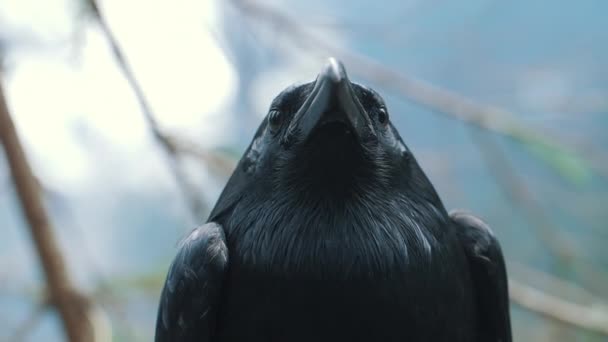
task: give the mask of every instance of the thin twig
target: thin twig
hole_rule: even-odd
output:
[[[561,298],[551,295],[515,280],[512,277],[509,281],[509,293],[511,301],[522,307],[551,319],[587,330],[602,334],[608,336],[608,312],[607,308],[601,305],[595,305],[585,306],[567,301]]]
[[[543,291],[556,295],[563,299],[569,299],[585,305],[600,304],[608,308],[608,301],[602,298],[579,285],[553,275],[517,262],[509,261],[507,267],[511,276],[520,279],[526,279],[527,283],[543,289]]]
[[[196,188],[190,181],[184,169],[182,168],[179,154],[171,139],[162,130],[145,95],[141,86],[135,76],[130,65],[124,55],[116,37],[110,28],[105,18],[98,5],[96,0],[88,0],[92,13],[99,24],[102,31],[109,44],[116,61],[120,69],[133,91],[136,97],[148,126],[157,141],[165,151],[169,167],[190,211],[193,221],[198,222],[207,210],[207,208]]]
[[[58,311],[62,319],[66,334],[72,342],[80,342],[89,341],[93,338],[91,326],[88,321],[87,316],[89,304],[88,299],[78,292],[73,285],[65,265],[64,259],[54,235],[52,226],[43,204],[40,187],[28,162],[9,112],[9,111],[0,82],[0,139],[5,151],[8,163],[23,212],[29,224],[29,228],[45,275],[51,301]],[[0,80],[2,75],[0,70]]]
[[[232,173],[236,165],[236,159],[225,157],[217,153],[215,153],[204,148],[192,141],[174,137],[171,137],[175,147],[180,153],[194,157],[202,161],[206,166],[217,174],[223,177],[228,176]]]
[[[524,213],[529,219],[533,228],[537,235],[549,249],[552,254],[565,264],[570,264],[575,254],[573,246],[557,232],[553,229],[553,225],[538,202],[530,192],[523,179],[520,178],[517,172],[512,166],[507,157],[502,150],[493,139],[493,136],[488,136],[483,132],[473,128],[470,131],[475,143],[474,144],[480,152],[481,157],[490,171],[490,173],[511,203]]]
[[[582,261],[580,253],[574,245],[558,231],[539,201],[530,191],[524,180],[520,177],[518,172],[509,161],[503,150],[492,137],[473,127],[471,131],[472,136],[484,162],[491,171],[490,173],[495,179],[497,184],[508,198],[510,203],[517,207],[529,220],[534,231],[539,238],[548,248],[552,255],[556,257],[561,263],[582,274],[583,278],[591,282],[602,284],[606,275],[602,269],[593,267]]]

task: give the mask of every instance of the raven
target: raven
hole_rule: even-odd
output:
[[[314,82],[288,88],[278,95],[224,189],[206,224],[196,229],[183,241],[169,270],[160,300],[155,340],[161,341],[279,341],[511,341],[506,269],[499,243],[487,225],[474,216],[461,211],[447,213],[437,193],[392,124],[384,101],[374,90],[349,81],[343,63],[331,58]]]

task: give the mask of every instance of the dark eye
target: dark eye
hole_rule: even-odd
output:
[[[284,116],[280,111],[276,110],[271,110],[269,114],[268,115],[268,123],[271,130],[274,131],[278,130],[282,124]]]
[[[385,125],[388,123],[388,114],[385,108],[380,108],[380,110],[378,112],[378,120],[380,124]]]

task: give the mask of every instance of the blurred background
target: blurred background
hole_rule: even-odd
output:
[[[437,188],[447,208],[468,208],[486,220],[500,239],[508,264],[515,341],[608,341],[608,207],[608,114],[608,2],[601,0],[558,2],[547,0],[386,1],[254,0],[45,0],[0,0],[0,84],[8,107],[0,110],[11,116],[33,172],[55,238],[42,241],[56,246],[65,265],[66,280],[85,298],[96,341],[152,341],[159,293],[178,241],[196,225],[204,222],[230,173],[264,115],[272,98],[287,85],[313,80],[329,55],[343,60],[353,80],[373,87],[385,97],[394,123]],[[39,257],[40,243],[35,245],[9,165],[8,150],[0,153],[0,341],[62,341],[66,338],[60,314],[48,302],[46,276]],[[3,134],[10,129],[4,120]]]

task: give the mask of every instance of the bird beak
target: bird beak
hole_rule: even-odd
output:
[[[284,138],[284,142],[290,142],[294,140],[302,141],[307,139],[315,129],[322,123],[336,121],[345,123],[358,139],[363,140],[376,137],[372,123],[369,116],[357,97],[349,80],[343,64],[334,58],[330,58],[316,80],[312,91],[301,107],[294,116]]]

